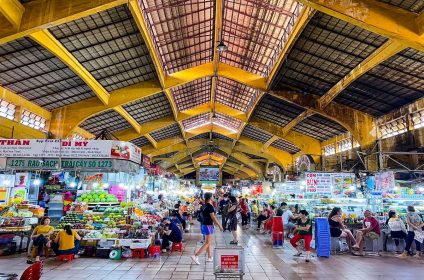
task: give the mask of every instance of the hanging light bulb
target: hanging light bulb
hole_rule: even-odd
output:
[[[217,50],[220,52],[223,52],[227,50],[228,48],[226,44],[222,41],[221,40],[217,46]]]

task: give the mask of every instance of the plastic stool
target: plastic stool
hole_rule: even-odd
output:
[[[68,254],[70,255],[60,255],[58,256],[58,260],[63,261],[68,260],[69,262],[73,262],[72,261],[74,257],[74,255],[72,254]]]
[[[366,240],[371,240],[372,242],[372,250],[364,253],[366,254],[364,255],[371,256],[381,256],[381,254],[379,248],[379,242],[380,238],[374,239],[370,239],[372,238],[365,237]]]
[[[162,247],[154,245],[156,246],[150,246],[149,249],[149,256],[153,258],[160,257],[161,249],[161,248]]]
[[[141,248],[137,249],[131,249],[131,258],[137,258],[135,257],[144,258],[145,256],[145,249]]]
[[[181,256],[183,252],[183,246],[182,242],[177,243],[172,242],[171,254],[173,252],[181,252]]]

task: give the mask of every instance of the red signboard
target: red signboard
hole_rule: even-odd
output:
[[[147,169],[150,168],[151,162],[149,157],[145,155],[143,155],[143,167]]]
[[[238,269],[239,267],[239,256],[237,255],[221,255],[221,268],[224,269]]]

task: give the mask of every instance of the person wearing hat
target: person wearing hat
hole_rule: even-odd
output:
[[[162,222],[162,224],[164,228],[162,234],[162,242],[161,246],[162,252],[166,252],[167,248],[169,248],[169,242],[178,243],[182,242],[182,233],[180,229],[175,223],[171,222],[169,218],[164,218]]]

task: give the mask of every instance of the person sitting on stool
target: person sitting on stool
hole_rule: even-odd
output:
[[[363,228],[359,230],[357,230],[356,235],[356,244],[351,247],[355,250],[358,250],[358,253],[354,252],[353,255],[364,256],[363,249],[364,237],[368,237],[374,240],[379,238],[381,233],[380,226],[378,220],[372,216],[372,214],[370,210],[366,210],[364,213],[364,217],[365,217],[364,221]]]
[[[78,255],[80,243],[81,238],[76,231],[71,229],[71,225],[68,224],[64,226],[64,228],[57,235],[55,241],[52,246],[54,251],[57,256],[62,255],[74,255],[74,258],[78,258]]]
[[[40,222],[40,226],[39,224],[34,230],[31,236],[31,238],[33,241],[33,245],[37,247],[36,262],[40,261],[40,257],[45,247],[50,248],[51,246],[51,242],[50,237],[51,235],[54,231],[54,227],[50,226],[51,219],[48,217],[43,217]],[[29,260],[28,263],[32,263]]]
[[[162,236],[162,242],[161,249],[162,247],[162,252],[166,252],[167,248],[169,248],[169,241],[173,242],[174,243],[178,243],[182,242],[182,233],[180,229],[176,224],[171,222],[168,218],[164,218],[162,223],[163,223],[164,228]]]

